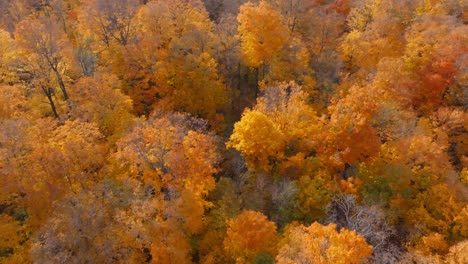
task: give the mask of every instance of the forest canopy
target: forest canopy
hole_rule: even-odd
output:
[[[468,263],[468,26],[468,10],[464,0],[39,0],[0,0],[0,263],[202,263],[263,264],[326,263],[336,264],[380,263]]]

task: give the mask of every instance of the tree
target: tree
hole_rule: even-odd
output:
[[[92,76],[96,70],[97,58],[97,57],[93,52],[91,46],[91,40],[88,39],[81,43],[76,47],[74,51],[75,59],[81,70],[84,76]]]
[[[243,211],[240,215],[227,221],[228,226],[226,236],[224,242],[224,248],[227,254],[238,263],[244,263],[252,261],[258,254],[267,253],[274,255],[275,249],[274,249],[276,237],[276,227],[274,223],[270,221],[261,213],[253,211]]]
[[[210,194],[210,200],[212,200],[214,204],[213,208],[205,215],[205,226],[197,245],[198,247],[198,253],[200,258],[199,262],[205,264],[224,263],[228,262],[230,257],[225,252],[223,242],[226,236],[227,220],[235,217],[241,213],[241,206],[242,202],[239,198],[238,194],[234,186],[234,182],[232,179],[225,177],[221,177],[216,183],[216,188]]]
[[[319,154],[325,162],[336,168],[343,168],[346,163],[351,164],[358,162],[367,160],[378,153],[380,144],[380,139],[377,133],[377,129],[372,126],[372,121],[378,109],[380,101],[386,97],[384,93],[373,87],[361,87],[355,86],[350,88],[349,92],[339,100],[336,100],[329,106],[330,120],[325,126],[322,134],[324,143],[320,145]]]
[[[17,78],[16,74],[12,70],[12,65],[16,57],[18,57],[16,53],[17,49],[15,41],[11,37],[9,32],[0,29],[0,83],[9,84],[11,85]]]
[[[36,261],[45,261],[51,263],[99,261],[101,263],[123,262],[130,263],[189,263],[189,246],[186,238],[171,219],[165,221],[164,216],[165,205],[160,193],[150,194],[140,185],[136,182],[127,180],[123,182],[112,180],[107,180],[97,184],[90,189],[73,196],[69,196],[57,204],[57,208],[54,213],[40,230],[33,243],[32,254]]]
[[[310,168],[306,169],[307,173],[299,178],[297,183],[299,190],[296,199],[294,200],[295,206],[299,209],[295,213],[296,219],[305,222],[310,222],[325,218],[330,202],[332,201],[333,195],[336,191],[336,181],[322,168],[315,168],[316,164],[312,165],[308,164],[305,166]],[[311,163],[317,163],[317,158],[307,160]]]
[[[23,200],[26,187],[22,185],[24,178],[27,173],[25,168],[28,164],[25,158],[30,149],[27,134],[30,123],[23,117],[9,118],[3,116],[0,120],[0,223],[0,262],[5,263],[25,263],[30,262],[29,253],[30,248],[28,239],[32,231],[31,227],[26,223],[27,215],[24,200]]]
[[[215,25],[215,33],[219,40],[217,55],[219,74],[224,77],[225,83],[228,89],[227,100],[230,105],[232,113],[237,114],[243,110],[242,104],[246,98],[243,94],[245,90],[242,84],[242,68],[240,53],[240,41],[239,36],[237,33],[238,23],[235,15],[230,14],[220,18],[220,22]]]
[[[53,209],[53,202],[58,200],[71,193],[77,193],[94,185],[101,177],[100,171],[104,167],[106,150],[104,139],[98,128],[94,124],[77,121],[67,121],[61,126],[57,126],[52,120],[40,120],[26,130],[26,135],[30,138],[26,141],[30,149],[24,155],[21,160],[25,164],[24,168],[19,169],[22,174],[16,183],[16,192],[25,194],[22,198],[24,205],[27,209],[30,216],[31,225],[36,227],[45,220]]]
[[[25,163],[26,156],[30,153],[31,145],[30,138],[28,132],[31,126],[31,122],[24,118],[2,118],[0,121],[1,134],[0,132],[0,176],[1,183],[0,201],[8,201],[13,195],[21,192],[22,188],[21,180],[26,173]]]
[[[404,53],[405,45],[404,36],[400,33],[405,31],[407,26],[411,23],[415,7],[414,3],[407,1],[394,0],[383,3],[379,1],[370,0],[368,1],[363,1],[351,10],[347,19],[347,23],[350,31],[345,37],[339,48],[342,56],[348,63],[348,67],[353,70],[356,66],[361,69],[368,70],[375,68],[381,59],[387,57],[399,57]],[[393,10],[398,10],[397,13]]]
[[[291,0],[287,1],[277,0],[268,0],[275,8],[281,12],[281,14],[287,22],[287,25],[291,33],[300,30],[301,25],[304,21],[306,16],[304,15],[313,7],[313,3],[309,1],[299,0]]]
[[[132,178],[140,181],[158,192],[163,192],[167,200],[171,200],[171,206],[168,210],[168,216],[179,220],[185,231],[191,234],[201,232],[204,210],[212,205],[206,199],[208,192],[214,189],[215,185],[213,175],[218,172],[219,155],[216,150],[216,136],[206,131],[206,122],[181,114],[171,114],[164,116],[154,116],[147,121],[137,123],[131,131],[117,142],[117,151],[114,156],[119,178]]]
[[[400,92],[406,100],[407,104],[411,105],[426,115],[440,107],[443,102],[444,93],[454,82],[459,70],[456,65],[460,55],[463,53],[464,42],[466,42],[466,29],[459,26],[456,20],[452,17],[439,17],[421,16],[408,30],[405,37],[408,43],[403,58],[403,62],[404,78],[402,78],[403,88]]]
[[[300,225],[291,225],[286,227],[283,240],[280,244],[278,255],[276,257],[276,262],[280,264],[289,263],[362,263],[372,254],[372,246],[367,245],[365,239],[361,236],[344,228],[337,232],[335,223],[323,226],[316,222],[307,227]]]
[[[222,118],[221,114],[227,101],[226,90],[223,78],[218,74],[216,56],[217,39],[214,33],[214,28],[208,17],[206,11],[193,3],[182,1],[154,1],[141,8],[136,17],[138,42],[127,47],[124,65],[126,66],[118,76],[122,76],[129,86],[126,90],[133,100],[138,113],[147,114],[154,108],[187,112],[195,116],[208,119],[213,126],[222,127]]]
[[[195,116],[209,120],[212,125],[220,127],[222,120],[221,114],[226,102],[226,88],[221,77],[217,74],[217,62],[207,53],[202,53],[198,55],[187,55],[182,57],[178,54],[174,61],[168,66],[169,70],[167,78],[169,83],[173,90],[172,99],[174,106],[176,110],[190,113]]]
[[[64,33],[60,31],[53,19],[49,17],[41,17],[37,19],[28,18],[19,23],[15,32],[17,39],[18,46],[28,53],[25,56],[25,64],[32,68],[35,78],[31,81],[33,86],[39,88],[41,93],[47,97],[50,107],[55,118],[59,118],[60,105],[57,101],[57,96],[55,92],[57,84],[60,89],[62,97],[66,104],[68,114],[71,110],[71,106],[68,101],[69,97],[68,89],[65,84],[66,76],[64,73],[70,64],[69,59],[71,57],[71,46]]]
[[[16,219],[12,217],[7,214],[0,214],[0,230],[2,234],[0,241],[0,261],[7,263],[26,263],[31,261],[28,257],[28,231],[26,226]]]
[[[467,164],[464,164],[463,159],[463,141],[466,140],[466,137],[464,121],[466,118],[467,113],[459,109],[454,109],[447,107],[440,107],[438,111],[431,116],[431,121],[435,123],[438,128],[448,135],[448,140],[448,150],[447,150],[450,161],[453,167],[458,171],[462,171]]]
[[[467,253],[468,247],[468,242],[465,240],[451,247],[450,246],[449,252],[446,257],[446,263],[450,264],[463,263],[468,261],[468,257]]]
[[[419,1],[418,4],[416,11],[416,14],[421,15],[425,14],[438,15],[450,15],[455,16],[459,15],[461,3],[457,1],[451,0],[442,1],[442,2],[430,0],[431,1]]]
[[[367,243],[373,247],[372,256],[370,260],[377,262],[397,262],[401,254],[399,246],[392,241],[392,237],[396,234],[396,230],[388,222],[384,210],[377,205],[371,205],[359,204],[353,195],[346,195],[342,193],[338,193],[332,200],[327,209],[327,222],[336,224],[340,228],[344,228],[348,230],[353,230],[366,239]]]
[[[85,0],[78,12],[78,27],[81,39],[80,40],[82,48],[77,47],[77,59],[82,69],[87,72],[93,69],[93,64],[84,66],[83,62],[96,60],[98,68],[109,70],[122,79],[124,73],[128,71],[125,61],[127,56],[128,47],[136,41],[137,23],[135,18],[140,6],[140,0],[120,0],[116,1],[108,0]]]
[[[139,41],[126,47],[127,56],[124,65],[125,67],[116,74],[127,82],[129,87],[124,91],[132,98],[135,111],[139,114],[148,114],[155,108],[163,109],[171,108],[170,103],[171,90],[164,75],[167,71],[165,66],[168,59],[168,50],[170,46],[171,40],[175,37],[177,32],[183,32],[182,28],[177,21],[177,13],[181,13],[184,9],[180,8],[168,1],[152,1],[140,8],[135,17],[136,29],[136,35]]]
[[[450,192],[447,185],[443,184],[439,184],[430,187],[427,191],[419,194],[415,197],[413,209],[408,211],[406,216],[408,222],[415,226],[418,230],[420,234],[427,234],[431,232],[436,232],[450,240],[457,240],[461,238],[466,238],[466,234],[457,234],[456,230],[452,230],[456,225],[455,220],[458,215],[461,215],[460,220],[467,217],[461,214],[464,205]],[[414,221],[416,216],[420,221]]]
[[[273,165],[281,165],[282,161],[285,169],[288,167],[288,163],[293,164],[298,161],[304,160],[316,146],[315,136],[319,133],[321,123],[312,107],[307,104],[307,95],[300,89],[302,88],[294,83],[290,83],[271,87],[265,88],[265,94],[259,98],[257,104],[254,109],[245,111],[241,120],[234,125],[234,131],[227,146],[232,147],[240,151],[245,158],[250,169],[257,169],[270,170]]]
[[[71,118],[97,124],[102,134],[107,137],[110,142],[114,141],[123,134],[131,122],[132,118],[132,100],[127,96],[123,95],[119,89],[120,83],[116,76],[112,75],[104,74],[90,77],[81,78],[77,83],[70,87],[70,93],[72,96],[71,102],[73,106],[71,114]]]
[[[67,101],[69,98],[62,71],[67,68],[66,53],[70,52],[70,45],[66,40],[66,36],[58,28],[56,24],[51,18],[42,17],[37,20],[27,19],[23,20],[17,27],[15,34],[17,37],[19,45],[26,50],[34,54],[54,73],[57,82],[63,95],[64,100]]]
[[[0,137],[0,179],[1,183],[0,196],[0,203],[7,206],[2,208],[1,213],[7,213],[16,219],[21,224],[21,228],[18,232],[25,232],[21,243],[17,245],[19,253],[21,247],[28,252],[31,232],[35,232],[48,218],[54,210],[54,203],[66,196],[75,194],[92,186],[100,177],[100,171],[104,164],[104,150],[102,136],[94,125],[86,123],[68,121],[58,128],[56,122],[50,119],[41,119],[33,121],[29,121],[23,118],[16,118],[7,120],[1,122],[2,130]],[[5,207],[10,209],[4,211]]]
[[[249,2],[240,7],[238,18],[239,24],[239,31],[241,43],[241,49],[247,66],[254,68],[258,68],[265,64],[269,64],[276,55],[285,45],[289,37],[288,28],[281,14],[265,1],[260,1],[259,5],[255,6]]]
[[[16,1],[0,1],[0,8],[2,11],[0,14],[0,27],[10,33],[13,33],[17,24],[32,13],[31,1],[27,0],[20,0]]]
[[[27,115],[28,110],[28,103],[25,97],[18,86],[0,85],[0,117],[5,119],[25,115]]]
[[[139,6],[139,0],[120,0],[116,1],[108,0],[87,0],[84,5],[81,21],[84,24],[86,24],[89,30],[108,47],[114,42],[123,46],[127,45],[134,36],[136,32],[135,27],[134,18]]]
[[[243,153],[247,161],[248,166],[252,168],[258,168],[266,170],[271,169],[270,158],[277,159],[281,159],[286,143],[284,137],[284,135],[277,125],[270,120],[266,115],[261,112],[254,110],[248,110],[244,112],[241,122],[235,124],[234,131],[227,146],[236,148]]]

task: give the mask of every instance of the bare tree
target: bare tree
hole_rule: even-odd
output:
[[[134,17],[140,4],[138,0],[88,0],[89,4],[85,5],[89,8],[84,10],[84,23],[87,24],[91,31],[102,41],[108,46],[114,41],[123,46],[126,46],[131,38],[135,35],[136,29],[134,21]]]
[[[64,80],[63,72],[66,67],[65,53],[70,49],[70,45],[66,39],[64,33],[59,30],[54,20],[45,16],[36,20],[29,19],[25,20],[19,24],[15,35],[19,41],[21,47],[37,56],[44,64],[49,69],[54,73],[57,82],[63,94],[64,100],[68,100],[68,95]]]
[[[370,263],[396,263],[401,256],[401,250],[399,246],[393,243],[391,238],[396,235],[395,229],[387,222],[385,214],[378,205],[372,205],[368,206],[358,204],[354,196],[338,193],[329,206],[328,212],[327,223],[336,223],[338,227],[353,230],[362,235],[366,239],[368,243],[374,247],[372,257],[369,259]]]

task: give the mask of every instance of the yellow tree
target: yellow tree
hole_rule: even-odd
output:
[[[215,182],[213,176],[218,170],[219,155],[216,150],[216,138],[213,134],[206,132],[206,122],[180,114],[169,114],[165,116],[154,116],[146,122],[137,123],[130,133],[122,138],[117,143],[117,151],[114,156],[117,167],[117,172],[121,178],[133,178],[151,186],[154,190],[164,193],[171,202],[167,212],[169,216],[178,220],[185,231],[191,234],[198,233],[201,229],[204,210],[212,204],[206,200],[207,193],[215,188]]]
[[[250,169],[258,169],[269,170],[275,165],[282,165],[283,169],[303,163],[305,159],[316,146],[316,135],[320,132],[321,123],[312,107],[307,104],[307,94],[302,91],[300,86],[292,83],[265,88],[265,94],[259,98],[256,106],[251,110],[246,110],[241,120],[234,125],[234,131],[227,146],[232,147],[240,151],[246,160]]]
[[[463,8],[463,2],[452,0],[439,1],[433,0],[425,0],[423,1],[417,1],[416,14],[421,16],[425,14],[438,15],[449,15],[458,14]]]
[[[63,98],[66,102],[69,98],[65,83],[65,77],[63,73],[67,66],[67,56],[71,51],[70,43],[67,41],[66,36],[57,26],[54,20],[50,18],[42,17],[38,19],[26,19],[17,25],[17,29],[15,33],[19,46],[28,52],[32,53],[41,61],[40,65],[48,68],[53,74],[63,95]]]
[[[18,86],[0,85],[0,118],[9,118],[16,117],[28,114],[28,103],[25,97],[22,92]]]
[[[104,138],[95,124],[76,121],[67,121],[64,125],[57,127],[51,122],[40,122],[29,129],[28,134],[32,137],[31,142],[33,148],[31,153],[27,157],[29,166],[26,168],[33,177],[27,175],[23,176],[22,181],[27,194],[24,198],[27,202],[28,212],[32,215],[31,220],[35,223],[42,220],[47,216],[51,208],[52,202],[61,198],[68,193],[76,193],[83,189],[87,189],[100,179],[100,171],[104,165],[104,156],[106,151]],[[42,199],[36,199],[39,195]]]
[[[0,261],[3,263],[27,263],[31,261],[28,256],[29,243],[28,241],[28,230],[26,226],[16,219],[12,217],[7,214],[2,213],[0,216],[0,232],[3,234],[0,238]]]
[[[278,126],[263,113],[255,110],[246,110],[243,115],[241,121],[235,124],[234,128],[234,132],[231,136],[227,146],[232,147],[240,151],[244,156],[249,167],[253,169],[258,168],[265,170],[271,169],[271,158],[276,159],[282,159],[284,149],[286,145],[284,133],[280,130]]]
[[[289,31],[286,23],[280,13],[265,1],[262,1],[256,6],[249,2],[240,7],[238,18],[239,24],[238,30],[240,35],[241,45],[241,50],[248,67],[257,68],[265,64],[269,64],[271,61],[284,46],[288,40],[289,36]]]
[[[406,26],[410,24],[413,18],[413,14],[415,7],[415,3],[396,0],[388,1],[382,1],[370,0],[368,1],[363,1],[357,6],[352,9],[347,19],[347,21],[350,31],[344,38],[338,49],[344,60],[350,64],[350,68],[356,66],[362,69],[367,70],[374,69],[382,58],[387,57],[399,57],[404,53],[405,43],[404,36],[400,33],[406,31]]]
[[[82,64],[87,57],[92,60],[94,56],[98,56],[97,65],[105,69],[109,69],[120,78],[127,71],[125,62],[128,46],[136,40],[137,23],[135,17],[140,7],[140,1],[136,0],[87,0],[82,3],[81,8],[78,12],[78,32],[82,39],[84,49],[81,49],[81,53],[77,57]],[[94,70],[88,67],[82,68],[88,74]]]
[[[54,203],[69,194],[74,194],[93,185],[100,178],[99,173],[104,163],[104,154],[103,137],[94,125],[77,121],[72,122],[68,121],[58,128],[55,121],[48,119],[41,119],[34,121],[28,121],[22,118],[14,118],[0,122],[1,129],[0,138],[0,179],[1,183],[0,194],[0,202],[8,205],[8,209],[1,212],[14,216],[16,221],[22,224],[19,230],[14,221],[7,224],[19,231],[18,236],[24,236],[19,244],[14,247],[12,258],[23,248],[28,251],[31,231],[35,231],[47,220],[54,208]]]
[[[13,84],[11,83],[17,79],[16,73],[15,75],[11,69],[12,64],[17,56],[17,50],[15,41],[11,38],[10,33],[0,28],[0,83]]]
[[[129,86],[125,91],[133,100],[135,111],[139,114],[146,114],[150,112],[155,108],[161,109],[172,108],[170,97],[172,90],[165,78],[167,72],[166,65],[168,58],[169,48],[172,40],[177,34],[177,32],[183,32],[182,27],[175,21],[179,16],[175,14],[181,14],[181,17],[186,17],[187,14],[182,15],[183,9],[178,7],[169,1],[151,1],[140,8],[136,15],[135,20],[137,27],[136,35],[139,41],[130,45],[125,49],[127,53],[124,70],[119,72],[117,76],[122,76]]]
[[[278,255],[276,257],[276,263],[282,264],[305,263],[335,263],[342,264],[363,263],[367,257],[371,255],[373,247],[368,245],[363,237],[355,232],[343,228],[339,231],[336,230],[336,224],[331,224],[324,226],[315,222],[307,227],[302,225],[292,224],[286,227],[283,240],[280,244]]]
[[[30,122],[23,118],[17,117],[2,116],[0,119],[0,203],[2,207],[0,214],[0,251],[0,262],[5,263],[27,263],[29,259],[28,256],[30,227],[25,222],[27,215],[25,202],[21,193],[25,194],[28,186],[22,184],[25,177],[29,175],[27,168],[29,164],[25,157],[30,153],[31,146],[30,137],[28,140],[28,130],[30,126]],[[1,104],[5,103],[0,101]]]
[[[213,57],[205,52],[197,55],[193,54],[182,56],[178,53],[168,66],[169,71],[166,77],[173,90],[172,99],[175,109],[179,111],[187,112],[199,117],[209,120],[212,125],[217,126],[221,125],[222,118],[221,113],[227,100],[226,93],[226,88],[222,79],[217,72],[217,64]]]
[[[224,248],[227,254],[238,263],[250,263],[258,254],[267,253],[274,255],[275,251],[276,235],[276,227],[274,223],[268,220],[266,216],[261,213],[253,211],[243,211],[240,215],[227,221],[228,226],[226,236],[224,240]]]
[[[464,203],[458,200],[454,193],[451,192],[446,184],[438,184],[433,186],[432,186],[425,192],[418,194],[413,201],[414,204],[412,209],[407,211],[406,216],[406,220],[418,229],[419,234],[424,235],[433,232],[439,233],[448,240],[451,241],[467,238],[466,234],[461,233],[464,224],[468,221],[468,217],[463,213]],[[416,236],[418,232],[414,232]]]
[[[137,112],[145,114],[156,108],[160,109],[181,111],[190,113],[195,116],[204,118],[209,120],[211,125],[217,126],[222,119],[221,114],[227,101],[226,90],[223,78],[218,74],[218,67],[216,49],[218,41],[214,33],[214,27],[205,10],[194,3],[183,1],[172,1],[164,0],[150,2],[139,10],[136,17],[138,42],[127,46],[124,67],[118,75],[123,77],[128,86],[126,90],[133,100]]]
[[[120,90],[121,84],[116,76],[108,74],[101,74],[91,77],[81,78],[77,83],[70,87],[70,93],[72,96],[71,102],[73,106],[71,114],[71,118],[97,124],[100,130],[109,141],[113,142],[123,134],[130,124],[132,119],[132,100],[127,96],[122,94]]]
[[[460,242],[455,245],[451,247],[450,246],[449,252],[446,256],[446,263],[449,264],[467,263],[468,261],[468,240],[463,240],[465,241]]]
[[[8,118],[2,117],[0,124],[0,176],[1,184],[0,201],[8,201],[13,196],[21,191],[21,180],[26,173],[26,169],[24,165],[26,164],[26,156],[30,153],[31,145],[30,138],[28,134],[28,131],[31,126],[30,122],[23,118]]]
[[[67,39],[66,34],[59,29],[55,20],[50,17],[40,17],[36,19],[28,18],[20,22],[16,28],[15,35],[19,50],[18,55],[22,55],[21,59],[25,68],[32,73],[33,77],[28,79],[28,84],[38,90],[38,93],[46,96],[53,114],[56,118],[60,117],[62,107],[64,101],[67,114],[71,111],[71,104],[68,102],[69,98],[68,76],[71,64],[72,52],[71,45]]]

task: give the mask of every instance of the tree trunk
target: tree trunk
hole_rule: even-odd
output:
[[[256,78],[255,87],[255,98],[257,98],[259,93],[259,68],[255,68],[255,74]]]
[[[60,74],[57,69],[53,69],[58,81],[59,85],[64,97],[64,100],[67,101],[69,99],[68,94],[61,75]]]
[[[66,88],[61,75],[60,74],[57,68],[53,68],[53,70],[56,75],[59,86],[63,94],[65,102],[66,102],[67,114],[67,118],[70,118],[71,112],[71,104],[69,100],[68,101],[69,97]]]
[[[55,104],[53,100],[52,93],[52,89],[48,88],[41,87],[44,93],[48,99],[50,105],[55,118],[58,119],[59,119],[59,116],[57,112]]]

